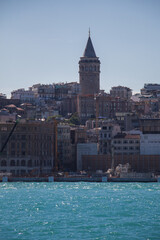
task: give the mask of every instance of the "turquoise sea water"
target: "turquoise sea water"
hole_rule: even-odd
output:
[[[0,240],[17,240],[21,239],[25,240],[64,239],[105,239],[110,240],[115,239],[128,240],[132,239],[143,240],[151,240],[153,239],[160,240],[160,183],[0,183]]]

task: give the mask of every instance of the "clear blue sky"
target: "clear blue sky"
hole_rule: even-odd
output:
[[[10,92],[19,88],[27,88],[37,83],[49,83],[79,81],[78,68],[78,62],[83,53],[87,41],[89,26],[91,30],[91,38],[97,55],[100,59],[101,63],[101,88],[108,92],[112,86],[123,85],[131,88],[136,93],[143,87],[144,83],[160,83],[160,0],[58,0],[0,0],[0,91],[10,96]]]

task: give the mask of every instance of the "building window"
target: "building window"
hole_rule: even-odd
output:
[[[21,162],[21,166],[25,166],[26,164],[25,165],[25,160],[22,160]]]
[[[23,140],[27,139],[26,138],[26,135],[22,135],[21,138]]]
[[[28,163],[28,167],[32,167],[32,160],[29,160]]]
[[[27,147],[26,146],[25,142],[22,142],[21,147],[23,148]]]
[[[1,162],[1,166],[6,166],[7,165],[5,160],[2,160]]]
[[[15,156],[15,151],[11,151],[11,156]]]
[[[13,142],[11,142],[11,148],[14,149],[15,147],[15,143]]]
[[[13,160],[11,160],[10,166],[15,166],[15,161]]]
[[[22,151],[21,154],[23,156],[25,156],[25,151]]]

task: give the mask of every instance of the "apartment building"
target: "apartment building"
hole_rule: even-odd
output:
[[[0,163],[0,172],[9,172],[16,176],[26,176],[30,175],[31,176],[35,174],[37,175],[48,174],[52,172],[54,165],[54,123],[41,122],[37,122],[19,122],[13,132],[6,146],[1,154]],[[2,149],[6,141],[14,126],[14,123],[0,123],[0,149]]]
[[[138,134],[134,134],[118,133],[113,139],[111,144],[112,144],[114,150],[114,154],[117,155],[126,155],[139,154],[140,152],[140,135]]]

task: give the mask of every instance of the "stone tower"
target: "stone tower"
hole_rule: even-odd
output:
[[[100,85],[100,63],[99,59],[96,55],[94,50],[90,36],[90,31],[86,47],[84,52],[83,57],[80,58],[79,65],[79,75],[81,90],[81,95],[91,95],[99,93]]]

